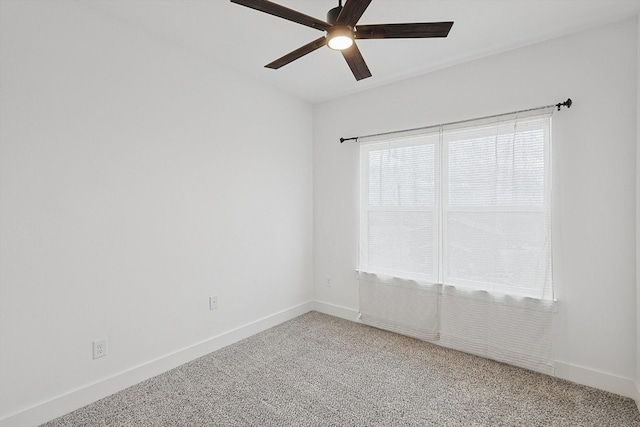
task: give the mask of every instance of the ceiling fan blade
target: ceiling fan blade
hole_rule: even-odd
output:
[[[299,12],[269,1],[267,0],[231,0],[232,3],[238,4],[266,13],[319,30],[324,31],[328,30],[331,26],[329,23],[304,14]]]
[[[345,49],[341,51],[354,76],[358,81],[372,76],[372,75],[363,57],[356,44],[355,43],[349,48]]]
[[[272,62],[264,66],[267,68],[277,69],[293,61],[326,45],[327,44],[327,40],[325,36],[319,38],[295,50]]]
[[[356,28],[355,37],[358,39],[381,39],[404,38],[424,38],[447,37],[454,22],[434,22],[432,23],[412,23],[390,24],[358,25]]]
[[[337,24],[346,25],[352,27],[356,24],[363,14],[371,2],[373,0],[347,0],[344,6],[337,19]]]

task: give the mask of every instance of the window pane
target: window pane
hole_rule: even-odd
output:
[[[439,228],[438,191],[436,180],[439,174],[437,158],[439,138],[437,134],[405,138],[363,147],[361,161],[362,172],[361,177],[365,185],[362,189],[361,214],[361,266],[365,271],[381,273],[403,278],[420,279],[437,282],[439,268],[438,259],[439,253],[438,232]]]
[[[369,152],[369,206],[433,206],[435,198],[434,172],[434,158],[435,150],[433,145],[429,144],[379,150]]]
[[[437,230],[437,217],[434,212],[406,211],[402,212],[386,211],[373,211],[368,213],[368,228],[367,232],[368,246],[368,255],[367,264],[381,272],[404,272],[406,278],[413,278],[420,277],[434,281],[437,281],[436,250],[434,234]]]
[[[448,198],[450,206],[542,206],[544,202],[544,131],[540,129],[524,132],[455,140],[448,142]]]
[[[446,161],[444,221],[443,247],[444,251],[443,283],[509,293],[541,297],[550,286],[550,245],[549,208],[544,206],[548,199],[548,179],[545,173],[549,170],[545,164],[548,151],[548,120],[537,120],[521,123],[515,121],[453,131],[444,135],[443,141],[447,155]]]
[[[447,245],[446,284],[452,284],[484,286],[487,290],[514,288],[514,293],[530,293],[541,287],[548,274],[545,256],[545,227],[544,214],[540,212],[450,212],[447,217]]]

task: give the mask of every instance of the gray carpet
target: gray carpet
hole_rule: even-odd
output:
[[[318,313],[311,312],[120,392],[45,424],[46,427],[63,426],[599,426],[640,426],[640,414],[633,400],[444,348],[420,341]]]

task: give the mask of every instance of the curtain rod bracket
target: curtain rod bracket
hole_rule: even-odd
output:
[[[343,143],[344,141],[355,140],[357,141],[358,139],[358,137],[354,137],[346,138],[341,137],[340,139],[340,143]]]
[[[562,106],[567,106],[565,107],[570,108],[573,102],[572,101],[569,97],[565,102],[556,104],[556,106],[558,109],[558,111],[560,111]]]

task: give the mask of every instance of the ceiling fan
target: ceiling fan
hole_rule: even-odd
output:
[[[408,23],[361,25],[355,25],[373,0],[346,0],[344,8],[340,0],[338,6],[328,11],[326,22],[280,5],[267,0],[230,0],[232,2],[322,31],[327,32],[323,36],[301,47],[266,65],[266,68],[277,69],[289,63],[326,45],[332,49],[341,51],[356,80],[360,80],[371,77],[371,73],[360,51],[355,43],[356,39],[430,38],[439,37],[447,37],[454,22]]]

